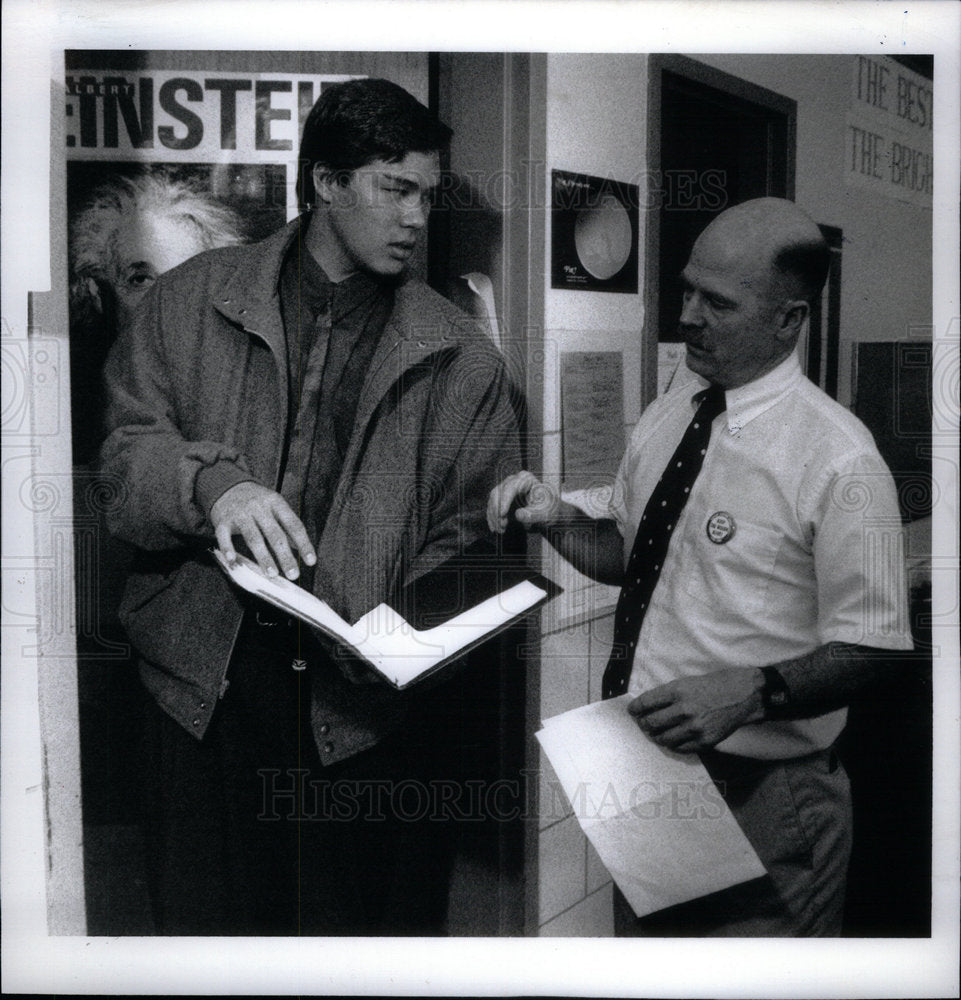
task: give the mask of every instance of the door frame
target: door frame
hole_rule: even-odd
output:
[[[466,170],[468,184],[453,194],[451,210],[466,196],[470,207],[455,220],[447,212],[432,217],[429,235],[428,274],[433,288],[447,295],[465,271],[480,270],[491,279],[506,366],[521,398],[517,400],[523,465],[538,474],[542,471],[544,368],[543,348],[546,217],[547,58],[543,53],[443,52],[429,56],[430,106],[455,130],[451,148],[442,165],[454,175]],[[530,738],[540,721],[540,653],[539,616],[535,616],[498,647],[496,676],[498,708],[496,740],[499,780],[514,793],[519,815],[509,820],[498,817],[496,835],[497,871],[476,872],[475,905],[495,907],[491,931],[499,936],[536,936],[538,924],[538,822],[530,810],[539,760],[536,741]],[[526,537],[516,543],[526,547],[528,564],[537,563],[537,541]],[[471,90],[482,90],[486,98],[480,105],[466,96]],[[470,190],[479,175],[477,164],[483,164],[483,190]]]

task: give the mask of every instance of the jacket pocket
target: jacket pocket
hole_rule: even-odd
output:
[[[126,627],[128,619],[146,606],[174,582],[185,564],[185,552],[153,552],[139,551],[125,584],[118,612]]]
[[[168,575],[135,573],[131,575],[121,609],[121,620],[135,649],[142,658],[176,676],[207,679],[208,684],[219,684],[219,674],[225,664],[234,636],[234,628],[242,612],[240,601],[219,568],[211,563],[199,561],[196,556],[185,561]]]

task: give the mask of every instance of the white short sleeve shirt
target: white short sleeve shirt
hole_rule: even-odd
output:
[[[677,678],[729,667],[755,668],[799,657],[832,640],[889,649],[911,649],[901,526],[893,480],[865,426],[806,378],[794,352],[773,371],[726,394],[727,411],[715,419],[703,466],[679,519],[638,640],[629,688],[634,695]],[[693,415],[692,398],[707,382],[692,374],[646,410],[633,432],[615,483],[610,509],[624,539],[625,565],[647,501]],[[721,751],[763,758],[794,757],[828,747],[843,729],[846,713],[842,710],[809,719],[769,722],[742,727],[717,746]]]

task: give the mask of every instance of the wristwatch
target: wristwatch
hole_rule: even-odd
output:
[[[777,669],[769,666],[761,668],[764,680],[761,690],[762,702],[766,718],[783,718],[791,705],[791,696],[789,687]]]

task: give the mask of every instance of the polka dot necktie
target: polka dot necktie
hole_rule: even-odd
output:
[[[667,554],[671,537],[701,467],[709,443],[712,421],[726,409],[724,391],[718,386],[713,385],[692,397],[697,406],[693,417],[645,507],[627,566],[615,613],[613,648],[603,676],[602,691],[604,699],[622,695],[627,689],[641,626]]]

